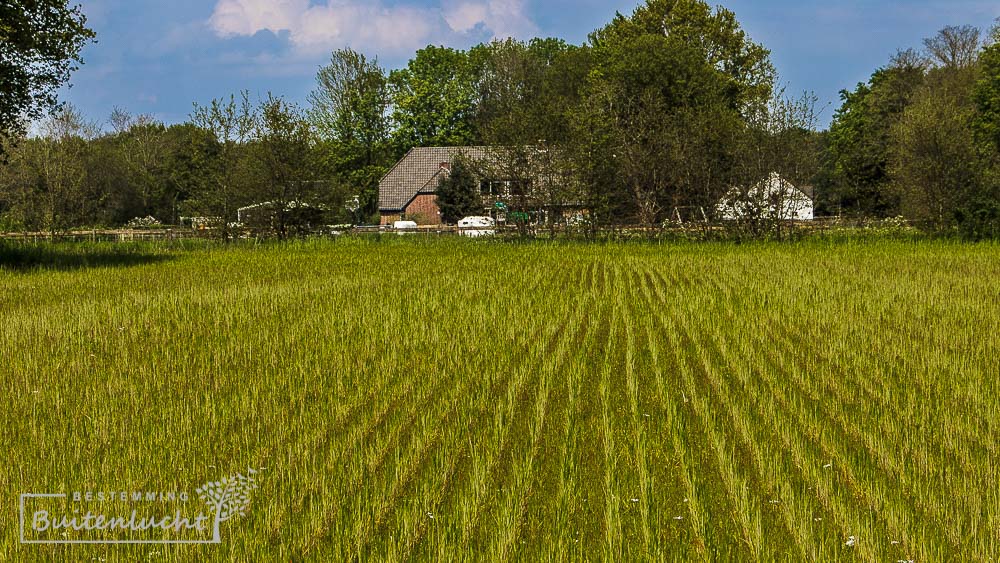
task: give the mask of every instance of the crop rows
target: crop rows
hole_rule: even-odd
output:
[[[996,486],[1000,429],[1000,247],[933,243],[661,245],[505,244],[471,241],[346,240],[242,248],[141,248],[151,259],[116,268],[0,272],[0,449],[8,454],[0,473],[0,497],[9,500],[0,534],[0,560],[154,560],[772,560],[987,561],[1000,559],[1000,493]],[[247,516],[225,524],[223,544],[208,546],[20,546],[16,516],[18,494],[38,491],[187,489],[247,468],[258,468],[260,485]]]

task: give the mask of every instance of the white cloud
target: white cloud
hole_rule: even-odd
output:
[[[488,9],[485,4],[475,3],[461,3],[444,12],[444,17],[450,28],[455,31],[461,33],[466,33],[471,31],[480,24],[485,22],[488,15]]]
[[[294,47],[300,52],[312,54],[343,46],[376,51],[382,54],[397,54],[409,52],[431,43],[446,43],[475,31],[480,27],[495,38],[524,37],[537,33],[537,28],[525,12],[525,0],[442,0],[446,3],[438,8],[403,4],[387,5],[377,0],[329,0],[323,4],[312,3],[308,0],[218,0],[208,25],[222,38],[251,35],[264,30],[276,33],[287,31]]]
[[[481,24],[495,38],[519,37],[524,38],[537,34],[539,30],[527,13],[524,0],[447,0],[444,6],[444,17],[451,29],[459,33],[469,33]]]

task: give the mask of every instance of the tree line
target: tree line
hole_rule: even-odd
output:
[[[557,209],[569,203],[585,210],[589,225],[658,225],[696,209],[705,217],[714,217],[719,199],[735,190],[749,198],[749,188],[777,173],[795,185],[814,186],[819,214],[873,217],[904,216],[936,229],[959,229],[973,237],[996,235],[1000,101],[1000,56],[996,30],[986,35],[971,27],[945,29],[918,51],[903,51],[853,92],[846,92],[829,131],[819,132],[815,96],[789,96],[781,87],[767,48],[749,39],[732,11],[697,0],[648,0],[628,16],[618,14],[580,46],[557,39],[495,41],[464,50],[433,46],[418,50],[405,67],[387,72],[378,60],[349,49],[335,51],[319,73],[305,109],[269,95],[257,101],[244,93],[195,106],[187,123],[169,126],[117,109],[102,129],[67,107],[44,122],[39,135],[7,142],[8,164],[0,169],[0,227],[7,229],[59,229],[88,225],[120,226],[140,216],[175,225],[183,217],[217,217],[222,234],[245,219],[238,210],[253,204],[269,204],[268,227],[282,237],[315,223],[372,223],[378,219],[378,179],[412,147],[481,145],[499,148],[488,175],[533,190],[513,196],[511,207]],[[748,218],[747,227],[763,234],[774,226],[762,215]],[[543,219],[551,225],[562,217],[550,212]]]
[[[988,34],[973,26],[947,27],[924,41],[923,50],[909,49],[898,52],[886,66],[875,71],[869,81],[841,94],[843,102],[826,137],[822,181],[825,187],[826,205],[846,214],[879,217],[903,216],[936,230],[957,230],[971,239],[1000,237],[1000,22]]]

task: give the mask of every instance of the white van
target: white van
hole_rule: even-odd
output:
[[[410,234],[418,232],[418,226],[416,222],[412,221],[395,221],[393,224],[393,230],[401,235]]]
[[[495,227],[495,221],[491,217],[479,216],[474,216],[461,219],[458,223],[460,236],[475,237],[492,236],[496,234]]]

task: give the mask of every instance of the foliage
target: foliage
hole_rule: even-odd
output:
[[[392,90],[393,109],[392,116],[395,128],[393,135],[398,154],[404,154],[409,148],[432,146],[462,146],[476,144],[478,139],[475,123],[475,102],[476,94],[473,71],[467,52],[444,47],[429,46],[418,51],[405,68],[390,72],[389,80]]]
[[[722,7],[713,9],[705,0],[648,0],[628,18],[618,14],[608,26],[592,34],[591,41],[597,49],[645,36],[667,38],[673,47],[697,51],[695,57],[719,72],[726,82],[726,97],[732,108],[745,111],[765,105],[771,96],[775,75],[769,51],[761,45],[752,42],[740,25],[733,12]],[[651,79],[662,79],[667,77],[651,75]]]
[[[937,229],[950,227],[955,219],[955,211],[980,189],[981,175],[972,127],[974,109],[969,99],[968,70],[942,70],[930,77],[931,82],[919,91],[893,131],[894,150],[892,168],[893,179],[900,192],[902,209],[907,217],[924,222]]]
[[[392,100],[387,76],[379,66],[377,59],[369,60],[365,55],[349,49],[332,52],[330,63],[317,72],[317,87],[310,95],[309,120],[324,145],[325,165],[340,186],[355,190],[361,204],[353,219],[362,223],[377,212],[378,182],[391,165],[395,155],[389,144],[391,129],[389,109]]]
[[[96,36],[93,31],[86,27],[86,18],[78,5],[70,5],[68,0],[5,0],[0,6],[0,137],[23,132],[25,123],[40,118],[46,111],[57,108],[57,92],[69,79],[70,75],[82,61],[79,51]],[[0,159],[5,148],[0,144]]]
[[[238,218],[238,209],[253,202],[248,193],[240,187],[251,182],[246,165],[245,146],[250,141],[258,120],[257,110],[250,101],[249,92],[243,91],[238,102],[234,94],[227,99],[213,99],[207,107],[196,104],[190,118],[193,125],[209,133],[210,137],[207,144],[198,148],[213,155],[212,166],[206,169],[207,180],[184,206],[193,215],[217,218],[222,239],[227,240],[233,235],[230,227]]]
[[[470,166],[463,157],[456,157],[450,164],[449,173],[440,182],[436,190],[437,204],[441,214],[441,220],[448,224],[455,224],[461,219],[467,216],[481,215],[484,210],[477,179]]]
[[[570,141],[583,143],[579,150],[573,150],[575,169],[588,175],[603,167],[604,172],[592,178],[581,177],[585,199],[599,204],[598,221],[606,214],[626,223],[658,226],[678,208],[692,206],[713,209],[720,196],[734,184],[752,185],[775,170],[766,170],[752,181],[744,168],[766,162],[761,157],[763,147],[782,146],[771,153],[801,156],[791,139],[785,132],[761,127],[760,116],[769,114],[768,102],[774,78],[768,52],[748,39],[731,13],[721,8],[713,11],[705,2],[650,0],[629,18],[620,15],[592,36],[593,68],[584,91],[586,100],[572,115],[575,132],[582,135]]]
[[[995,155],[1000,155],[1000,20],[993,31],[993,42],[985,48],[980,56],[980,76],[973,95],[978,111],[976,120],[974,124],[980,142],[986,146],[986,150],[991,152]]]
[[[841,91],[842,106],[836,112],[830,129],[829,152],[832,156],[829,162],[834,182],[838,211],[851,215],[886,217],[898,214],[898,197],[892,193],[889,166],[891,143],[890,137],[892,129],[899,120],[919,86],[923,83],[925,67],[904,62],[910,59],[897,56],[895,63],[874,73],[868,84],[859,84],[854,92]]]
[[[964,237],[979,239],[994,233],[992,214],[1000,199],[1000,157],[996,135],[998,82],[993,78],[1000,70],[996,41],[982,41],[980,29],[968,26],[945,28],[926,41],[924,54],[910,50],[898,53],[891,65],[876,72],[868,84],[861,84],[854,93],[843,92],[844,104],[836,114],[829,136],[822,177],[828,178],[840,207],[849,214],[887,216],[901,211],[906,217],[934,230],[950,231],[957,227]]]
[[[315,222],[327,214],[310,212],[342,204],[342,197],[337,201],[338,194],[325,179],[309,125],[301,111],[297,107],[269,94],[259,105],[252,143],[249,148],[255,185],[251,187],[254,204],[266,203],[271,212],[263,214],[264,224],[254,225],[255,230],[274,234],[282,240],[291,234],[303,235],[320,226]]]
[[[96,134],[96,126],[88,121],[72,106],[67,106],[40,124],[40,137],[24,141],[12,153],[9,165],[1,168],[0,198],[6,201],[8,220],[27,230],[64,231],[72,227],[92,224],[93,211],[99,202],[100,195],[88,178],[93,154],[90,142]]]

